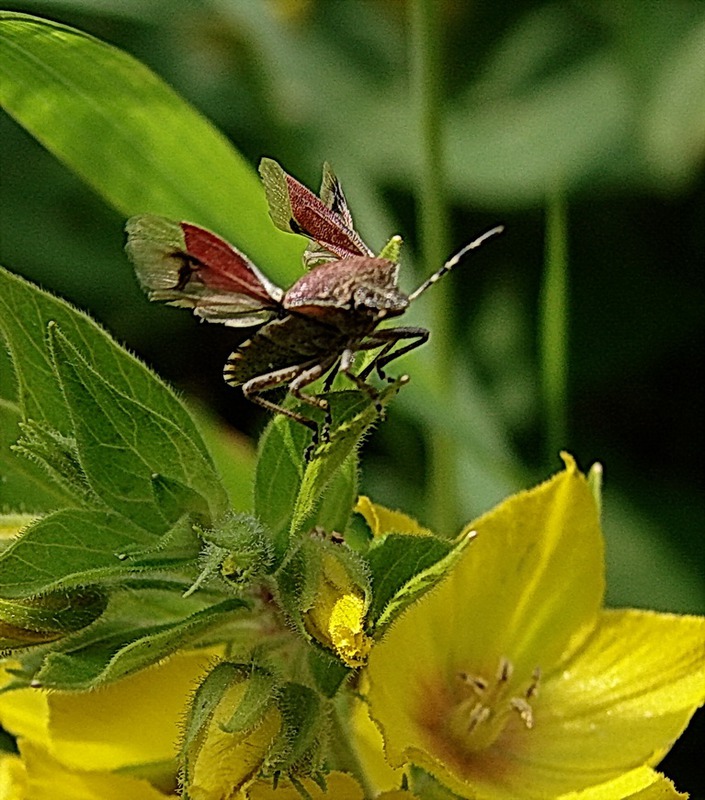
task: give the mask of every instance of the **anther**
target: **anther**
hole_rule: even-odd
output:
[[[507,658],[503,656],[500,661],[497,673],[497,682],[507,683],[511,678],[513,674],[513,665]]]
[[[523,698],[511,698],[510,702],[511,708],[518,712],[527,729],[532,729],[534,724],[533,710],[530,704]]]
[[[525,696],[528,700],[538,695],[539,685],[541,677],[541,669],[537,666],[534,670],[532,674],[532,682],[527,688],[525,692]]]
[[[468,723],[468,731],[471,732],[479,725],[487,720],[491,713],[491,709],[481,703],[477,703],[470,712]]]
[[[458,677],[465,683],[471,686],[478,695],[484,694],[488,689],[488,681],[482,677],[477,675],[471,675],[462,671]]]

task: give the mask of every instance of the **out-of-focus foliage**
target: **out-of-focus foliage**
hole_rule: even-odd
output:
[[[568,201],[570,311],[568,437],[563,444],[586,466],[596,458],[604,463],[609,598],[612,602],[696,612],[704,608],[702,368],[705,230],[705,7],[699,0],[475,3],[443,2],[446,177],[453,213],[453,242],[459,246],[484,227],[501,220],[508,227],[504,238],[453,277],[452,323],[456,401],[451,411],[437,403],[432,391],[433,347],[403,363],[412,378],[367,446],[361,487],[387,506],[401,507],[428,523],[424,502],[426,431],[449,430],[458,439],[459,523],[480,513],[545,467],[545,423],[541,414],[537,323],[546,198],[558,188]],[[401,283],[409,289],[437,265],[413,266],[415,197],[421,154],[410,84],[407,4],[393,0],[246,1],[28,1],[7,6],[68,23],[115,44],[145,62],[218,126],[253,164],[267,154],[309,185],[316,185],[323,159],[331,161],[342,180],[359,230],[377,248],[397,231],[405,237]],[[88,309],[168,378],[252,435],[262,422],[235,392],[222,386],[221,367],[236,342],[231,331],[196,324],[187,314],[146,304],[122,252],[122,218],[5,116],[0,118],[0,260]],[[0,353],[0,398],[12,398],[4,354]],[[409,314],[412,324],[428,322],[426,297]],[[203,169],[217,173],[217,166],[204,159]],[[0,400],[0,416],[13,412]]]

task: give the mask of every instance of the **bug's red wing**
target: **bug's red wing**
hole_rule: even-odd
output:
[[[126,250],[135,267],[137,277],[151,300],[162,301],[172,305],[191,308],[194,314],[209,321],[236,327],[243,327],[260,324],[272,318],[279,307],[283,294],[282,290],[267,279],[247,257],[220,237],[198,226],[154,215],[142,215],[131,218],[126,224],[127,238]]]
[[[312,239],[319,246],[310,248],[303,260],[308,267],[325,260],[343,259],[352,256],[373,256],[372,252],[353,228],[352,220],[339,183],[328,166],[324,165],[324,174],[321,199],[291,176],[287,174],[277,162],[264,158],[260,163],[259,170],[263,181],[272,219],[276,226],[282,230],[302,234]]]

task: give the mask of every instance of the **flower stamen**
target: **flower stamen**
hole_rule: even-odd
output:
[[[527,729],[532,729],[534,724],[533,709],[526,699],[519,697],[515,697],[510,699],[510,705],[512,709],[518,712]]]
[[[457,677],[464,687],[452,714],[451,725],[469,750],[474,751],[483,749],[491,745],[501,733],[512,712],[517,713],[527,729],[532,729],[534,725],[534,710],[529,700],[537,696],[541,674],[540,668],[534,668],[529,684],[516,695],[510,688],[515,672],[513,663],[507,658],[503,656],[499,661],[493,680],[489,680],[481,675],[463,671],[458,673]]]
[[[541,668],[537,666],[534,670],[532,674],[532,682],[528,687],[525,692],[525,696],[527,700],[538,696],[539,685],[541,677]]]
[[[491,708],[481,703],[477,703],[470,712],[469,717],[468,732],[470,733],[479,725],[487,720],[491,713]]]
[[[482,696],[488,689],[489,685],[488,681],[479,675],[471,675],[462,671],[458,677],[465,683],[471,686],[478,696]]]
[[[497,682],[502,683],[508,683],[512,676],[514,671],[513,665],[506,657],[502,656],[500,660],[497,675]]]

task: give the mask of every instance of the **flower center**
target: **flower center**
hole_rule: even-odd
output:
[[[451,713],[449,721],[453,736],[470,752],[481,750],[490,746],[500,735],[511,715],[518,715],[526,728],[531,729],[534,724],[534,712],[530,701],[537,696],[541,672],[539,668],[534,669],[530,681],[518,687],[512,679],[514,671],[512,663],[502,656],[494,678],[488,679],[481,675],[464,672],[458,673],[458,699]]]

